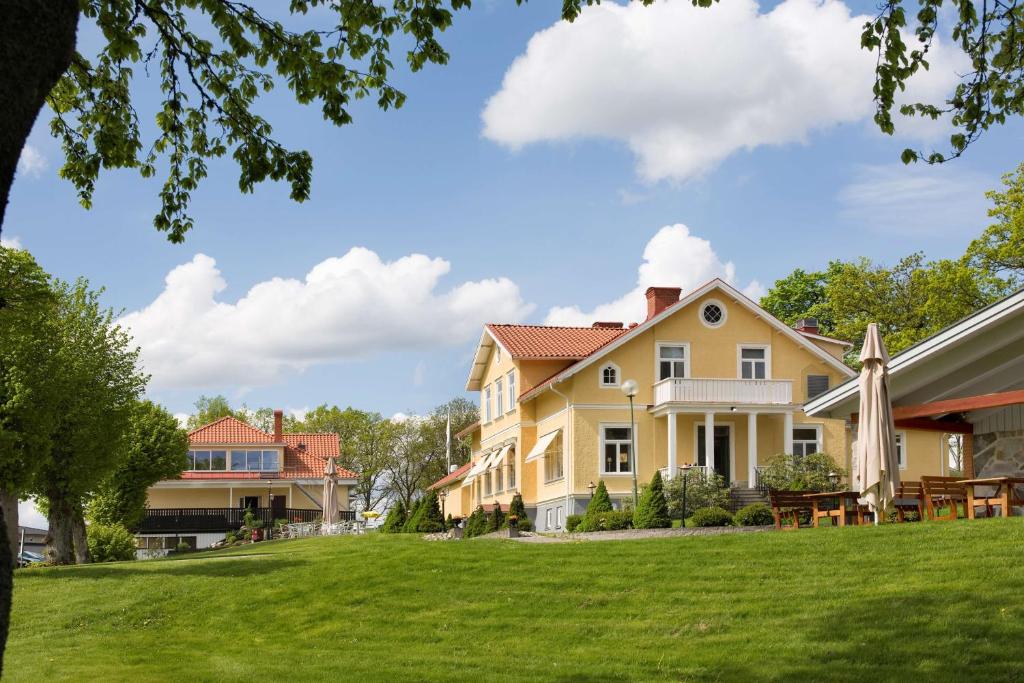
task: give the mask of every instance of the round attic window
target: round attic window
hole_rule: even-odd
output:
[[[726,312],[724,306],[720,303],[716,301],[708,301],[701,307],[700,314],[701,321],[706,325],[710,327],[717,327],[724,323],[726,316]]]

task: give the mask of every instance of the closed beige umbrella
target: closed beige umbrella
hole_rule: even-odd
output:
[[[895,429],[887,382],[887,366],[889,358],[876,323],[869,323],[860,357],[862,368],[859,380],[860,400],[858,426],[858,438],[854,447],[856,459],[855,476],[858,492],[875,514],[875,524],[895,497],[899,482],[899,471],[895,440]]]
[[[333,457],[328,459],[325,465],[324,478],[324,485],[322,498],[323,512],[323,517],[322,534],[326,535],[330,533],[332,525],[335,523],[337,516],[336,477],[336,465]]]

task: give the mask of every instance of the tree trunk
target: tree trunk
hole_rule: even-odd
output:
[[[16,564],[16,558],[20,548],[19,525],[18,496],[9,492],[4,489],[0,489],[0,506],[6,526],[6,533],[8,540],[8,545],[11,550],[11,562],[12,566]]]
[[[69,66],[74,55],[79,11],[79,0],[0,0],[0,111],[0,232],[3,225],[11,187],[22,150],[48,94]]]
[[[81,504],[77,503],[72,527],[72,531],[76,564],[85,564],[90,562],[89,549],[88,551],[86,526],[82,512]]]
[[[8,635],[13,589],[13,571],[14,563],[12,550],[8,540],[8,534],[0,532],[0,677],[3,672],[3,658]],[[7,524],[3,517],[4,507],[0,505],[0,524]]]
[[[50,563],[61,565],[74,564],[75,560],[74,547],[74,532],[75,512],[72,503],[58,493],[48,495],[49,502],[48,519],[49,529],[46,538],[46,558]]]

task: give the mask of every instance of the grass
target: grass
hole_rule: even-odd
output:
[[[633,541],[534,545],[492,540],[428,543],[416,537],[375,535],[277,542],[171,560],[18,571],[5,672],[12,681],[244,681],[257,680],[324,681],[524,680],[567,681],[678,680],[707,681],[1024,680],[1024,565],[1024,518]]]

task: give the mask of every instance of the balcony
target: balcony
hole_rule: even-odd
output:
[[[242,526],[247,508],[168,508],[166,509],[147,509],[145,515],[138,528],[138,533],[191,532],[224,532],[237,530]],[[323,513],[318,509],[297,509],[289,508],[273,510],[269,508],[251,508],[253,515],[267,526],[280,517],[291,522],[314,522],[322,519]],[[355,511],[339,511],[339,521],[351,521],[355,519]]]
[[[654,402],[657,407],[669,403],[723,404],[734,405],[789,405],[792,401],[792,380],[709,379],[700,379],[666,379],[654,384]]]

